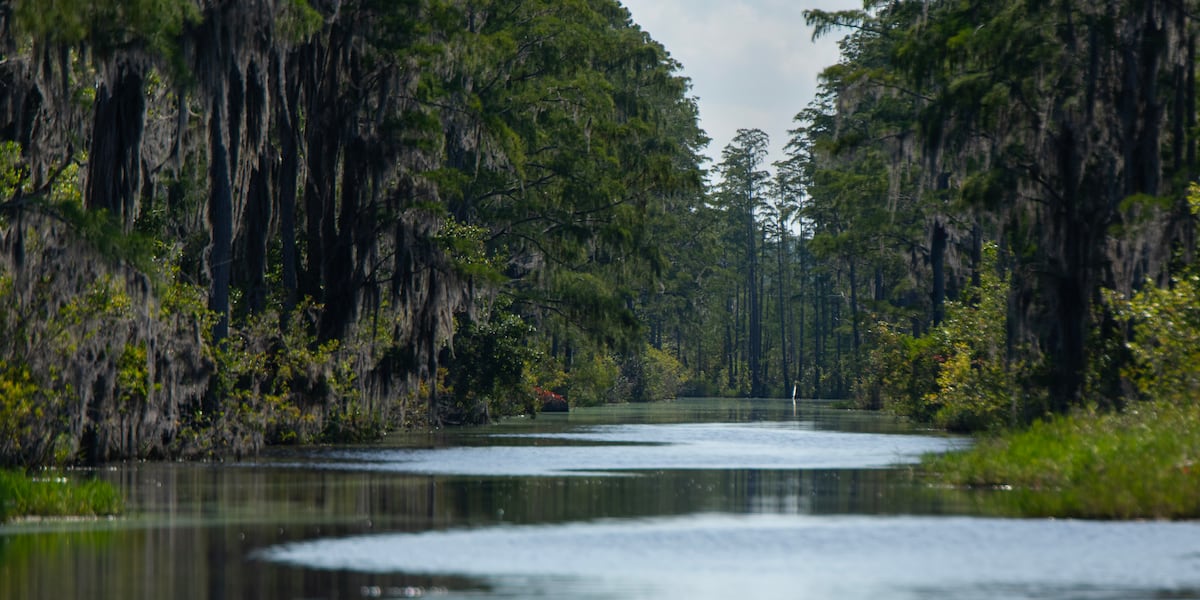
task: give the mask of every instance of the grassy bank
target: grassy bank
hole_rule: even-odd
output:
[[[954,485],[996,489],[987,500],[999,503],[1006,512],[1023,516],[1044,516],[1110,519],[1177,519],[1200,518],[1200,406],[1181,407],[1166,403],[1140,404],[1121,414],[1078,413],[1037,423],[1030,428],[982,440],[971,450],[947,455],[926,457],[924,470],[939,480]]]
[[[91,479],[84,481],[73,481],[56,472],[46,471],[31,476],[20,471],[0,470],[0,523],[20,517],[100,516],[118,514],[122,507],[121,499],[115,488],[107,482]]]

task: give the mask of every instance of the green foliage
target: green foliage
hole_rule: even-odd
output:
[[[133,226],[84,207],[81,182],[108,175],[90,172],[87,155],[72,156],[64,169],[30,164],[15,143],[0,148],[0,190],[8,201],[35,171],[59,174],[36,201],[38,212],[64,221],[106,261],[94,287],[63,299],[62,282],[46,279],[36,323],[48,333],[33,340],[67,366],[86,350],[107,383],[97,401],[122,407],[155,408],[167,340],[187,349],[197,378],[210,377],[207,397],[182,407],[170,453],[204,455],[271,442],[305,442],[383,429],[391,403],[370,395],[411,385],[431,340],[446,335],[445,317],[469,302],[516,298],[506,317],[462,329],[461,359],[445,374],[440,401],[465,414],[483,407],[482,418],[528,409],[538,349],[549,335],[579,335],[582,345],[606,356],[605,393],[616,387],[614,350],[640,349],[635,293],[653,282],[664,263],[651,232],[672,217],[671,209],[701,197],[696,152],[703,138],[677,62],[634,25],[617,2],[524,2],[498,11],[486,3],[403,1],[353,3],[331,12],[308,0],[214,6],[185,0],[20,0],[8,7],[17,44],[38,65],[31,48],[86,63],[90,77],[62,72],[64,87],[130,68],[143,71],[147,101],[142,123],[127,123],[142,146],[110,149],[147,163]],[[355,179],[360,187],[336,184],[294,205],[295,231],[275,231],[283,212],[266,224],[233,223],[233,332],[217,346],[209,333],[217,317],[206,307],[212,278],[205,209],[209,174],[203,143],[209,92],[244,93],[238,123],[225,123],[240,184],[255,177],[254,167],[274,164],[286,141],[332,139],[328,173],[313,175],[322,148],[300,157],[311,180]],[[323,52],[342,42],[328,79],[302,64],[260,91],[268,66],[249,47]],[[25,381],[13,366],[14,416],[61,382],[32,366]],[[72,147],[89,147],[89,110],[66,112],[48,101],[49,120],[74,127]],[[649,358],[649,395],[669,394],[674,367],[663,357]],[[199,46],[213,30],[242,31],[244,25],[262,38],[222,40],[228,47]],[[203,65],[205,82],[189,81],[170,69],[190,59],[231,62]],[[237,218],[256,213],[253,192],[233,190],[247,205]],[[330,304],[289,306],[307,294],[323,294]],[[429,272],[436,272],[440,290],[416,290]],[[36,308],[1,315],[15,324]],[[144,275],[153,283],[145,297],[138,291]],[[326,99],[338,115],[319,114]],[[328,39],[317,34],[326,26],[339,34]],[[37,147],[38,161],[56,149]],[[184,57],[187,46],[209,50]],[[302,89],[299,103],[286,96]],[[248,18],[254,22],[204,22]]]
[[[938,390],[926,400],[936,407],[934,422],[941,426],[958,430],[974,430],[993,429],[1017,423],[1021,415],[1018,400],[1022,393],[1017,380],[1022,368],[1008,362],[1006,355],[1006,333],[1005,329],[1009,278],[999,273],[998,250],[993,244],[984,248],[980,272],[980,286],[967,289],[963,302],[947,302],[945,321],[931,333],[941,366],[937,379]]]
[[[10,364],[0,360],[0,457],[27,457],[32,445],[29,440],[40,430],[42,421],[46,417],[41,387],[33,379],[28,367],[20,364]]]
[[[869,331],[868,342],[870,348],[857,384],[856,395],[865,408],[881,408],[925,422],[931,422],[936,415],[937,406],[928,402],[930,397],[936,395],[940,367],[939,358],[943,358],[936,349],[936,339],[931,336],[914,337],[900,332],[887,322],[879,322]]]
[[[944,322],[920,338],[902,334],[886,323],[879,323],[872,331],[870,352],[860,380],[858,393],[873,404],[922,421],[927,421],[948,429],[964,431],[993,430],[1023,422],[1033,405],[1033,399],[1021,391],[1020,378],[1025,376],[1023,366],[1007,361],[1005,328],[1009,280],[999,272],[997,247],[987,244],[980,270],[980,286],[966,289],[962,301],[947,303],[947,316]]]
[[[118,322],[133,317],[133,300],[118,280],[109,274],[100,277],[82,293],[71,298],[63,304],[47,325],[53,341],[55,351],[60,353],[64,359],[74,354],[84,344],[96,339],[104,339],[115,327]]]
[[[48,464],[63,464],[71,459],[73,442],[68,434],[70,420],[69,409],[75,405],[73,388],[64,380],[61,367],[77,348],[78,338],[68,333],[70,327],[83,328],[96,325],[93,320],[84,325],[83,307],[88,301],[77,299],[54,312],[32,315],[21,308],[12,277],[0,274],[0,465],[38,466]],[[32,368],[31,359],[50,357],[53,365],[49,370]],[[80,333],[85,336],[95,333]]]
[[[0,142],[0,201],[9,200],[19,191],[21,191],[26,179],[26,167],[22,160],[20,143],[13,141]]]
[[[1026,430],[983,441],[970,451],[926,458],[923,469],[945,483],[995,489],[999,499],[1018,515],[1120,519],[1146,518],[1163,519],[1198,518],[1200,510],[1200,405],[1141,404],[1122,414],[1083,412],[1036,422]]]
[[[632,346],[640,333],[640,325],[635,314],[628,307],[628,301],[619,285],[598,273],[573,272],[558,274],[550,295],[558,309],[555,313],[566,320],[571,325],[604,345],[626,349]]]
[[[504,278],[498,267],[496,257],[489,255],[485,242],[488,235],[488,228],[463,224],[453,218],[446,218],[434,238],[435,243],[450,256],[451,262],[456,272],[465,278],[477,278],[485,282],[495,284],[502,282]]]
[[[149,397],[151,383],[147,365],[147,345],[143,342],[133,344],[127,344],[118,359],[117,364],[118,369],[117,376],[118,402],[124,406],[136,403],[145,402]]]
[[[1012,378],[1003,363],[985,358],[971,358],[977,354],[966,344],[957,343],[952,345],[938,376],[938,392],[927,400],[938,408],[934,416],[934,424],[955,431],[975,431],[992,429],[1015,424],[1018,416],[1017,399],[1019,393],[1013,384]]]
[[[1193,263],[1180,269],[1167,286],[1160,287],[1150,280],[1145,281],[1143,287],[1127,299],[1112,290],[1104,290],[1103,306],[1127,334],[1125,349],[1130,359],[1123,364],[1117,361],[1119,350],[1111,347],[1093,356],[1093,371],[1112,368],[1116,364],[1124,381],[1131,385],[1138,398],[1182,405],[1194,404],[1200,393],[1200,263]],[[1193,220],[1200,214],[1200,186],[1194,183],[1189,186],[1187,201]],[[1158,202],[1153,198],[1144,198],[1140,201]],[[1103,373],[1092,376],[1098,380]]]
[[[38,471],[31,475],[18,471],[0,469],[0,523],[19,517],[102,516],[115,515],[121,513],[123,502],[112,484],[96,479],[88,479],[81,481],[71,480],[55,471]]]
[[[224,412],[201,419],[197,426],[217,428],[216,442],[238,447],[242,436],[250,435],[271,443],[310,443],[320,440],[338,441],[366,439],[379,436],[383,426],[374,415],[364,414],[358,405],[357,375],[346,358],[339,353],[342,344],[337,340],[318,341],[314,324],[321,307],[307,299],[299,304],[283,328],[278,313],[267,311],[253,317],[242,326],[231,329],[230,336],[213,350],[216,367],[213,377],[213,389]]]
[[[159,301],[159,318],[165,320],[178,319],[190,324],[194,324],[201,333],[205,336],[209,335],[217,317],[213,312],[208,309],[206,293],[203,287],[186,281],[180,274],[178,267],[172,267],[166,270],[170,277],[171,284],[163,288]]]
[[[1132,358],[1120,372],[1144,402],[1133,401],[1120,412],[1080,411],[1034,423],[1030,428],[983,441],[968,452],[926,459],[924,468],[939,478],[955,484],[999,489],[994,497],[1012,513],[1025,516],[1180,519],[1200,517],[1200,405],[1196,401],[1200,390],[1200,279],[1192,265],[1175,278],[1169,287],[1160,288],[1150,284],[1127,300],[1110,291],[1104,300],[1119,322],[1133,332],[1127,347]],[[1097,355],[1101,368],[1110,367],[1113,361]]]
[[[493,417],[534,412],[532,387],[526,375],[531,363],[540,361],[540,353],[530,346],[529,340],[534,330],[518,316],[504,310],[498,309],[492,311],[486,321],[467,322],[460,325],[454,340],[454,359],[445,378],[447,389],[454,399],[449,420],[464,423],[483,423]]]
[[[1100,353],[1115,374],[1126,356],[1113,350],[1116,331],[1098,301],[1101,285],[1113,281],[1124,290],[1141,284],[1130,278],[1164,277],[1171,250],[1191,242],[1179,186],[1196,167],[1183,155],[1197,133],[1188,129],[1187,85],[1155,85],[1193,67],[1182,53],[1191,35],[1183,6],[1120,2],[1109,5],[1072,0],[1054,4],[1023,2],[874,2],[862,11],[805,13],[819,35],[847,26],[841,62],[823,73],[817,100],[800,115],[787,166],[808,195],[801,211],[812,231],[812,249],[819,266],[837,275],[839,287],[851,293],[859,284],[855,271],[874,270],[872,313],[886,323],[862,347],[876,350],[861,388],[871,406],[907,398],[904,412],[929,417],[951,427],[975,428],[1028,420],[1047,409],[1062,412],[1098,389],[1112,395],[1119,386],[1085,371]],[[935,352],[941,359],[931,383],[927,366],[907,358],[913,343],[890,334],[902,328],[920,332],[941,320],[943,298],[952,298],[978,267],[972,259],[982,240],[1008,247],[1013,272],[1007,305],[989,309],[986,301],[951,308]],[[1177,107],[1146,119],[1133,118],[1129,106],[1140,103]],[[890,377],[930,387],[919,399]],[[1097,93],[1107,86],[1125,90],[1120,98]],[[1113,169],[1112,156],[1125,156],[1129,166]]]
[[[127,262],[140,272],[153,278],[156,284],[165,284],[159,254],[161,247],[155,238],[140,231],[127,232],[118,219],[103,210],[93,211],[84,210],[79,196],[74,196],[54,205],[54,210],[77,230],[81,238],[87,241],[103,256],[111,260]]]
[[[185,25],[199,20],[200,10],[191,0],[16,0],[13,9],[19,30],[37,37],[64,44],[87,42],[98,52],[106,55],[132,44],[143,45],[152,52],[172,60],[177,59],[181,51],[177,40]]]
[[[48,212],[72,226],[81,238],[87,241],[102,255],[111,260],[127,262],[143,273],[152,276],[156,283],[165,283],[160,267],[164,259],[160,242],[145,232],[138,230],[127,232],[119,221],[104,211],[88,211],[84,208],[80,162],[76,157],[56,170],[54,178],[40,196],[32,197],[30,208]],[[9,199],[19,193],[28,194],[32,192],[28,185],[28,167],[23,160],[21,144],[5,141],[0,147],[0,199]]]
[[[1122,373],[1143,398],[1181,404],[1193,404],[1200,395],[1200,268],[1191,266],[1172,280],[1170,286],[1161,288],[1149,283],[1129,300],[1123,300],[1110,293],[1109,303],[1114,306],[1118,317],[1131,327],[1135,334],[1127,346],[1133,358]]]
[[[614,2],[555,2],[536,0],[484,15],[476,5],[449,7],[457,27],[469,22],[467,31],[447,31],[454,60],[447,66],[454,75],[422,79],[418,92],[432,104],[451,99],[461,112],[445,114],[441,124],[451,155],[446,168],[430,170],[425,176],[437,184],[449,213],[463,223],[486,228],[486,254],[507,277],[502,289],[515,300],[514,310],[539,323],[539,335],[564,337],[578,332],[602,344],[632,350],[640,346],[638,323],[630,305],[637,289],[652,282],[661,265],[659,243],[651,234],[672,218],[666,207],[669,197],[685,189],[699,190],[696,150],[702,137],[696,125],[694,104],[686,98],[687,84],[664,49],[627,21],[628,15]]]
[[[308,0],[284,0],[278,20],[278,25],[284,38],[294,42],[301,42],[308,39],[319,31],[324,24],[324,17],[309,4]]]
[[[618,401],[616,390],[619,381],[620,367],[615,359],[606,353],[597,352],[588,357],[576,361],[569,373],[565,396],[574,406],[594,406]]]
[[[626,360],[626,370],[634,377],[630,400],[638,402],[648,402],[674,399],[681,388],[684,371],[682,364],[669,352],[648,346],[639,354]],[[636,367],[630,368],[630,362],[636,363]]]

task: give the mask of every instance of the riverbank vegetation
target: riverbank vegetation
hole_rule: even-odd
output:
[[[96,479],[88,479],[81,481],[70,479],[55,471],[40,471],[30,475],[20,471],[0,469],[0,523],[19,517],[109,516],[119,514],[123,508],[121,499],[113,484]]]
[[[195,0],[0,2],[0,387],[0,464],[26,466],[135,457],[236,457],[268,444],[368,438],[393,427],[468,424],[538,408],[539,389],[578,403],[673,396],[671,363],[644,342],[637,315],[638,290],[649,289],[664,262],[652,231],[702,198],[696,105],[669,54],[636,26],[616,0],[505,3],[426,0],[393,3],[260,0],[233,3]]]
[[[981,440],[971,450],[926,458],[923,469],[942,483],[997,490],[989,499],[1019,515],[1122,519],[1139,518],[1200,518],[1200,371],[1200,279],[1194,267],[1184,271],[1169,287],[1147,286],[1128,301],[1110,295],[1108,301],[1123,326],[1136,327],[1134,338],[1126,347],[1131,356],[1122,374],[1133,390],[1122,411],[1104,410],[1094,405],[1033,423],[1028,429],[1011,430]]]
[[[1171,319],[1129,317],[1122,305],[1146,290],[1169,290],[1196,262],[1196,215],[1187,184],[1197,176],[1194,25],[1184,4],[1114,2],[1064,2],[1051,7],[1026,3],[864,2],[864,10],[807,13],[816,35],[844,32],[842,60],[824,71],[815,102],[799,112],[782,161],[764,165],[768,141],[762,131],[744,129],[724,151],[705,205],[688,217],[691,226],[672,242],[663,294],[653,297],[645,314],[652,341],[671,349],[685,369],[686,389],[692,393],[840,398],[864,408],[887,410],[959,432],[1013,429],[1087,407],[1117,412],[1149,398],[1139,389],[1138,352],[1162,353],[1160,345],[1142,349],[1136,339]],[[1185,372],[1197,362],[1175,362]]]
[[[720,375],[707,380],[724,391],[777,394],[794,381],[801,395],[843,397],[863,407],[887,410],[956,431],[1013,432],[958,461],[961,483],[1039,490],[1065,504],[1033,513],[1103,516],[1194,516],[1200,512],[1193,485],[1176,486],[1189,473],[1195,450],[1172,432],[1187,429],[1200,393],[1195,293],[1197,200],[1190,186],[1197,173],[1196,35],[1190,3],[1112,1],[1059,3],[865,2],[863,10],[807,13],[817,35],[847,30],[841,62],[824,71],[817,100],[797,115],[797,128],[774,172],[754,170],[762,137],[748,132],[727,149],[716,196],[756,202],[732,252],[739,276],[708,302],[727,308],[707,328],[719,331],[723,313],[734,317],[710,347],[723,349]],[[774,226],[779,214],[791,214],[791,229]],[[1094,506],[1073,506],[1072,497],[1087,498]],[[763,272],[769,258],[782,267]],[[1075,444],[1046,444],[1060,437]]]
[[[936,482],[986,490],[988,506],[998,506],[1002,513],[1029,516],[1117,519],[1193,519],[1200,516],[1200,474],[1197,459],[1200,454],[1200,407],[1158,403],[1146,403],[1120,413],[1083,411],[1038,422],[1026,429],[980,440],[973,449],[925,459],[922,470]]]

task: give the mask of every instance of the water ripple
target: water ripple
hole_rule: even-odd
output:
[[[726,469],[792,470],[797,469],[878,469],[914,462],[923,454],[944,451],[964,444],[962,440],[933,436],[821,431],[795,423],[786,427],[775,424],[676,424],[668,425],[624,425],[596,426],[565,433],[492,436],[494,445],[443,448],[397,449],[362,448],[319,451],[297,466],[345,470],[365,470],[450,475],[530,476],[671,470]],[[567,440],[574,443],[542,445],[525,443],[505,445],[505,440]]]
[[[494,586],[496,597],[544,596],[612,598],[960,598],[983,599],[1016,598],[1198,598],[1200,575],[1193,557],[1200,545],[1200,523],[1109,523],[1073,521],[903,517],[836,517],[708,514],[664,519],[608,521],[551,526],[498,527],[316,540],[267,548],[254,555],[259,559],[312,569],[383,573],[394,572],[461,575],[483,579]]]

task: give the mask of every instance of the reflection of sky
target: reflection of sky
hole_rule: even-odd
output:
[[[676,469],[841,469],[880,468],[916,461],[922,453],[943,451],[963,442],[946,438],[925,436],[818,431],[809,422],[776,423],[636,425],[601,425],[556,434],[523,434],[491,436],[493,445],[424,449],[382,449],[322,450],[303,463],[303,467],[455,475],[528,476]]]
[[[792,598],[825,599],[893,598],[974,599],[1029,598],[1196,598],[1200,590],[1200,523],[1155,523],[907,517],[839,517],[699,514],[681,517],[590,522],[548,526],[498,527],[315,540],[272,547],[258,553],[257,558],[312,569],[381,573],[456,574],[482,578],[495,587],[489,597],[755,599]]]
[[[622,0],[638,24],[671,53],[672,57],[683,65],[683,74],[693,81],[692,94],[698,97],[703,128],[712,140],[707,155],[716,160],[739,128],[758,128],[768,133],[772,139],[770,162],[780,159],[795,115],[807,106],[814,96],[818,73],[838,59],[836,39],[842,37],[840,32],[812,43],[810,30],[804,23],[803,10],[813,8],[828,10],[862,9],[860,0]]]

